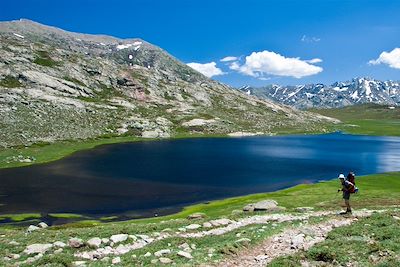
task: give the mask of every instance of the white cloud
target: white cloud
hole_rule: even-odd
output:
[[[389,67],[397,69],[400,69],[400,48],[396,48],[389,52],[383,51],[378,58],[378,59],[375,60],[371,60],[367,63],[374,65],[381,64],[385,64],[389,65]]]
[[[303,35],[301,39],[302,42],[311,43],[316,42],[318,42],[322,39],[315,37],[309,37],[305,35]]]
[[[250,55],[245,57],[245,63],[237,69],[241,73],[251,76],[256,77],[260,77],[266,74],[268,75],[285,76],[299,78],[316,74],[323,71],[323,68],[318,66],[313,65],[306,61],[302,60],[298,58],[287,58],[277,53],[265,50],[260,52],[254,52]],[[232,64],[230,68],[233,69]],[[237,67],[235,64],[233,67]]]
[[[206,63],[204,64],[192,62],[193,63],[187,63],[187,65],[206,76],[211,78],[211,77],[225,74],[220,68],[216,67],[216,63],[214,62]]]
[[[225,62],[236,61],[238,58],[234,56],[229,56],[225,57],[220,60],[221,62]]]
[[[240,67],[239,62],[235,61],[235,62],[230,63],[229,68],[232,70],[236,70],[236,71],[240,69]]]
[[[313,58],[315,59],[308,60],[304,60],[305,62],[314,64],[317,63],[321,63],[323,60],[319,58]]]

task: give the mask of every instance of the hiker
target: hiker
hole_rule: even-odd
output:
[[[342,187],[341,189],[338,189],[338,192],[342,191],[343,193],[343,199],[345,200],[346,208],[347,208],[345,213],[342,214],[346,214],[349,213],[351,214],[352,212],[350,204],[350,194],[354,192],[355,185],[351,182],[345,179],[347,178],[341,173],[338,177],[341,183]],[[354,177],[354,175],[351,171],[348,176],[353,175]]]

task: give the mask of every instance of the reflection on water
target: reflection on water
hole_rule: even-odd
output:
[[[0,170],[0,203],[5,205],[0,207],[0,213],[33,212],[69,212],[87,214],[113,214],[131,211],[140,216],[149,216],[155,212],[160,213],[172,207],[168,212],[174,211],[174,208],[197,202],[238,195],[276,190],[300,183],[331,179],[341,172],[355,171],[358,175],[381,172],[400,171],[400,138],[392,137],[377,137],[330,134],[324,135],[204,139],[168,140],[153,142],[140,142],[124,144],[105,145],[88,151],[83,151],[61,160],[47,164],[18,168]]]

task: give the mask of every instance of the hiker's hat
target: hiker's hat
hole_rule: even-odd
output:
[[[338,177],[338,179],[345,179],[345,178],[344,174],[341,173]]]

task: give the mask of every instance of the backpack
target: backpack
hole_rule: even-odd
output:
[[[350,172],[347,176],[346,180],[351,184],[351,187],[349,189],[349,193],[356,193],[358,192],[358,188],[354,185],[356,185],[355,182],[355,174],[352,172]]]

